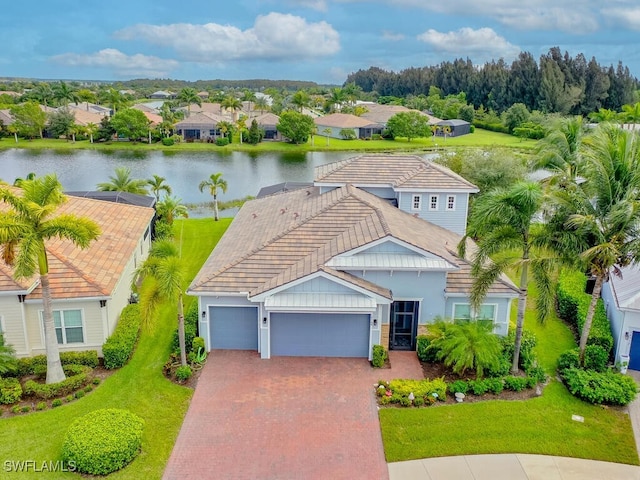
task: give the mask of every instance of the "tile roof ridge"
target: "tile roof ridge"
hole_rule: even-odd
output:
[[[425,164],[428,168],[432,168],[450,177],[463,182],[464,183],[473,188],[478,189],[478,187],[471,182],[466,179],[449,168],[430,160],[424,160]]]
[[[327,164],[321,165],[315,168],[318,170],[323,169],[327,169],[325,173],[324,173],[322,177],[316,177],[316,181],[320,180],[323,178],[344,168],[357,159],[362,157],[364,155],[358,155],[360,156],[351,157],[341,160]]]
[[[363,191],[351,184],[347,184],[346,187],[349,193],[349,195],[373,209],[377,216],[381,224],[386,235],[390,235],[392,233],[389,225],[380,206],[373,203],[370,200],[359,195]],[[375,198],[372,194],[368,194]]]
[[[72,271],[76,273],[83,279],[88,283],[94,287],[102,294],[106,296],[112,293],[105,291],[104,287],[98,283],[95,279],[89,277],[72,262],[65,256],[54,251],[47,247],[47,253],[50,254],[57,259]],[[50,269],[48,274],[51,274]]]

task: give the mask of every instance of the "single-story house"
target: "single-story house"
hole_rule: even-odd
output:
[[[97,350],[101,355],[101,346],[114,329],[118,321],[121,310],[127,305],[131,297],[131,283],[134,271],[147,256],[151,242],[151,225],[155,212],[153,208],[69,196],[67,202],[60,207],[60,213],[89,217],[99,224],[102,233],[86,250],[80,250],[66,240],[52,240],[47,243],[49,270],[57,337],[61,351],[80,350]],[[18,356],[29,356],[45,353],[44,332],[42,321],[42,295],[38,275],[26,280],[14,280],[12,268],[0,261],[0,327],[6,342],[14,347]]]
[[[358,102],[357,105],[366,109],[366,111],[359,116],[369,120],[372,122],[385,126],[390,118],[398,113],[417,112],[426,117],[427,117],[430,126],[442,120],[425,113],[418,110],[410,109],[404,106],[399,105],[379,104],[372,102]]]
[[[614,358],[616,362],[628,362],[628,368],[635,370],[640,370],[640,265],[635,264],[621,269],[621,277],[611,273],[609,280],[603,286],[601,295],[605,304],[607,315],[609,319],[614,340]]]
[[[481,307],[473,311],[469,298],[471,280],[469,262],[455,254],[461,235],[393,206],[386,200],[353,185],[347,184],[331,188],[315,186],[275,194],[246,202],[188,289],[188,293],[198,297],[200,316],[199,329],[208,349],[235,349],[256,350],[265,360],[274,356],[326,356],[371,358],[372,346],[379,344],[391,349],[415,350],[416,338],[436,317],[446,317],[461,321],[491,322],[495,333],[506,335],[511,303],[518,295],[517,287],[504,275],[492,285]],[[394,157],[381,157],[379,168],[391,163]],[[429,170],[438,176],[441,170]],[[468,250],[473,251],[474,245],[470,242]]]
[[[435,132],[436,136],[456,137],[470,133],[471,124],[466,121],[458,119],[454,119],[450,120],[444,120],[439,122],[435,124],[437,128]]]
[[[150,97],[148,98],[157,99],[171,99],[176,98],[176,94],[172,92],[168,91],[157,91],[148,96]]]
[[[313,119],[316,126],[318,135],[328,136],[332,138],[336,138],[340,139],[344,138],[342,134],[343,130],[351,130],[356,138],[370,138],[375,134],[382,134],[383,126],[364,118],[349,114],[339,113],[334,113],[319,117]]]
[[[181,135],[185,141],[205,140],[210,138],[214,139],[222,136],[222,132],[218,128],[218,124],[223,121],[229,122],[230,120],[214,113],[206,112],[192,113],[190,116],[177,123],[174,128],[178,135]]]
[[[267,111],[266,113],[253,117],[245,119],[245,124],[247,128],[250,128],[253,120],[256,120],[258,127],[262,129],[264,133],[263,140],[270,140],[281,141],[283,138],[281,134],[277,129],[277,125],[280,119],[279,116]]]

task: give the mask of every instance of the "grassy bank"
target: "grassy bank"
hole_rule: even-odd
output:
[[[458,137],[444,139],[440,137],[414,139],[410,141],[400,138],[392,141],[386,140],[346,140],[327,138],[317,135],[304,144],[298,145],[282,142],[265,141],[257,145],[240,144],[236,139],[235,143],[222,147],[209,143],[181,143],[166,147],[161,142],[150,144],[145,143],[115,142],[91,143],[87,140],[74,142],[58,139],[48,139],[20,140],[16,143],[12,137],[0,139],[0,149],[8,149],[12,148],[70,150],[87,149],[108,151],[121,150],[178,152],[204,151],[223,152],[241,151],[258,153],[263,152],[301,153],[312,151],[368,151],[375,152],[404,151],[433,151],[444,148],[467,147],[485,147],[498,146],[529,150],[535,145],[534,141],[521,139],[506,134],[477,129],[474,133]]]
[[[156,328],[152,331],[143,332],[135,353],[129,364],[109,377],[92,393],[81,399],[55,409],[0,420],[0,458],[4,461],[19,461],[34,460],[39,465],[44,461],[54,462],[60,459],[61,448],[68,425],[78,417],[100,408],[120,408],[127,409],[142,417],[146,422],[141,453],[129,467],[110,475],[109,479],[157,479],[161,477],[190,401],[192,390],[172,383],[165,379],[161,370],[168,356],[171,337],[176,324],[176,306],[166,306],[160,311]],[[188,271],[187,280],[190,282],[230,223],[230,219],[224,219],[217,223],[210,219],[203,219],[178,221],[176,227],[177,235],[183,234],[183,251],[190,253],[186,258]],[[79,479],[78,474],[57,472],[43,473],[31,472],[5,473],[2,478],[20,479],[25,478]],[[189,297],[188,302],[195,301]]]

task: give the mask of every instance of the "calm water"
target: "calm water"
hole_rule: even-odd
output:
[[[32,172],[38,175],[56,173],[65,190],[95,190],[98,183],[108,181],[116,167],[125,166],[131,169],[133,178],[149,178],[154,174],[165,177],[175,195],[182,199],[184,203],[198,203],[210,201],[211,196],[198,190],[199,183],[213,173],[222,172],[228,184],[227,193],[218,195],[223,201],[251,195],[255,196],[261,187],[286,181],[313,181],[314,167],[357,155],[352,152],[311,152],[304,154],[287,154],[269,153],[253,154],[241,152],[222,154],[215,152],[166,152],[158,151],[146,152],[116,151],[112,152],[83,150],[70,151],[10,149],[0,151],[0,178],[9,183]]]

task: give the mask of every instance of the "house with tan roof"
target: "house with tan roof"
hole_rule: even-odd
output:
[[[371,102],[359,102],[358,104],[366,109],[366,112],[362,113],[360,117],[385,126],[390,118],[398,113],[404,113],[413,111],[419,113],[427,118],[430,125],[433,125],[442,120],[438,118],[417,110],[413,110],[401,105],[379,104]]]
[[[206,112],[200,112],[194,113],[192,112],[190,116],[177,123],[175,127],[177,134],[182,136],[185,141],[192,141],[212,139],[220,137],[221,133],[217,125],[223,121],[229,122],[230,120],[214,113]]]
[[[114,329],[118,321],[121,310],[127,305],[131,296],[131,283],[134,271],[147,256],[151,242],[151,225],[155,212],[153,208],[69,196],[67,202],[60,207],[59,214],[71,214],[90,217],[100,226],[102,234],[86,250],[79,250],[70,241],[57,239],[47,243],[47,247],[56,333],[61,351],[80,350],[97,350],[101,356],[101,346]],[[45,353],[44,331],[42,322],[43,302],[38,276],[20,281],[14,280],[12,268],[0,261],[0,328],[7,343],[13,345],[18,356],[28,356]]]
[[[340,139],[344,138],[343,131],[348,130],[352,131],[355,138],[370,138],[375,134],[382,134],[383,126],[367,119],[350,114],[338,113],[331,114],[318,117],[313,120],[316,126],[318,134],[332,138],[336,138]]]
[[[263,131],[264,135],[263,140],[268,140],[281,141],[283,138],[282,134],[276,129],[279,122],[280,117],[270,112],[267,112],[250,118],[246,118],[244,122],[248,130],[251,126],[254,119],[259,127]]]
[[[397,206],[376,192],[384,194],[393,187],[378,188],[396,174],[398,185],[414,180],[427,189],[425,177],[430,173],[464,194],[477,189],[451,172],[430,165],[418,157],[370,156],[320,167],[317,171],[316,185],[277,193],[246,202],[188,289],[188,293],[198,297],[200,316],[200,335],[205,338],[207,349],[235,349],[256,350],[265,360],[274,356],[326,356],[371,358],[372,346],[379,344],[391,349],[415,350],[416,337],[437,317],[453,318],[459,321],[482,321],[491,323],[496,334],[507,334],[510,304],[518,294],[517,287],[504,275],[492,285],[481,307],[473,311],[469,298],[471,282],[469,262],[455,253],[462,235]],[[360,186],[334,177],[360,162],[369,165],[370,172],[354,179],[364,180]],[[467,250],[473,252],[474,246],[471,241]],[[374,172],[384,172],[379,179]]]

